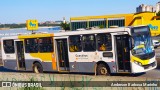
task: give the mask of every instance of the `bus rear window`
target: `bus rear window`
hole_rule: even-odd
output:
[[[37,53],[38,51],[38,42],[37,38],[32,38],[28,39],[25,39],[25,52],[28,53]]]
[[[4,52],[7,53],[14,53],[15,52],[14,45],[14,40],[4,40],[3,42]]]

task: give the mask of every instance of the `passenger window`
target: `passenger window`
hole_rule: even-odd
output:
[[[96,44],[95,35],[83,35],[82,40],[83,40],[82,43],[84,52],[85,51],[95,51],[96,49]]]
[[[4,40],[3,42],[4,52],[7,53],[14,53],[15,52],[14,45],[14,40]]]
[[[39,51],[42,52],[53,52],[53,41],[52,37],[45,37],[43,38],[39,38]]]
[[[28,53],[37,53],[38,51],[38,39],[36,38],[32,38],[28,39],[25,39],[25,52]]]
[[[109,34],[97,34],[97,40],[98,50],[101,51],[108,51],[112,50],[112,46],[111,35]]]
[[[70,52],[78,52],[82,51],[81,42],[81,36],[76,35],[74,36],[70,36],[69,39],[69,48]]]

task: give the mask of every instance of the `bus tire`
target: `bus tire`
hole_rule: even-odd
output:
[[[107,68],[105,64],[98,64],[97,67],[97,71],[96,71],[98,75],[105,75],[109,76],[110,75],[109,68]]]
[[[43,68],[41,64],[36,62],[33,66],[33,71],[36,73],[43,73]]]

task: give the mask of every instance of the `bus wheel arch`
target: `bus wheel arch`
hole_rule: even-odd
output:
[[[95,74],[101,75],[105,75],[109,76],[110,74],[110,70],[109,66],[106,62],[102,61],[100,61],[96,63],[95,70]]]
[[[31,68],[33,68],[33,72],[38,73],[43,73],[43,68],[42,64],[38,61],[34,61],[33,63],[33,67]]]

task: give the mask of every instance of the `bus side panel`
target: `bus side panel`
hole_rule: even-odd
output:
[[[17,67],[17,60],[15,59],[5,59],[4,61],[3,59],[4,67],[5,68],[15,70],[19,69]]]
[[[2,59],[3,67],[9,69],[16,70],[18,69],[17,65],[18,67],[17,63],[16,54],[14,53],[6,54],[4,51],[3,38],[1,41],[1,49]]]
[[[70,66],[70,72],[83,72],[94,73],[95,69],[96,61],[97,60],[99,59],[97,55],[96,56],[96,52],[69,52],[69,56],[70,64],[69,62]]]
[[[110,71],[110,73],[117,73],[116,69],[116,65],[115,62],[106,62],[109,67]]]
[[[46,54],[42,53],[32,53],[34,54],[29,53],[25,53],[25,57],[26,69],[28,71],[32,71],[33,70],[33,66],[34,62],[37,62],[41,64],[43,68],[43,71],[54,71],[52,65],[52,59],[51,55],[53,54],[49,53],[44,53]]]
[[[70,72],[85,72],[94,73],[96,68],[95,67],[98,61],[99,62],[103,62],[108,64],[106,65],[108,65],[111,73],[116,73],[116,66],[114,53],[112,57],[107,57],[103,56],[103,53],[105,52],[87,52],[89,53],[85,52],[70,52],[69,56],[70,60]],[[113,51],[110,51],[110,53],[113,53]]]
[[[54,70],[53,70],[52,66],[52,62],[42,62],[42,66],[44,67],[43,70],[46,71],[56,71]]]
[[[94,68],[96,64],[96,62],[72,62],[68,63],[70,64],[70,72],[81,72],[94,73]]]
[[[33,64],[34,60],[30,59],[25,59],[26,71],[33,71]]]
[[[25,64],[26,62],[26,71],[33,71],[33,64],[34,62],[38,62],[42,65],[43,69],[43,71],[53,71],[52,67],[52,63],[50,62],[43,62],[38,59],[24,59],[26,60]]]
[[[17,65],[18,67],[17,62],[16,55],[14,54],[6,54],[5,55],[4,50],[2,50],[2,59],[4,67],[8,69],[17,70],[18,69]]]

